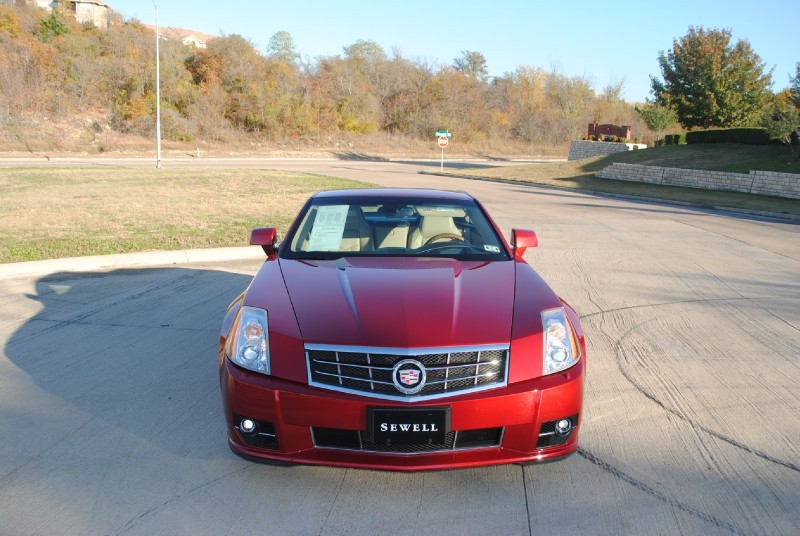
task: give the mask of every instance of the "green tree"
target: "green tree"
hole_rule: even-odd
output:
[[[645,123],[648,128],[656,134],[656,145],[658,145],[664,132],[673,128],[678,122],[678,116],[675,110],[669,107],[654,103],[648,103],[640,107],[638,105],[635,109]]]
[[[296,51],[294,40],[289,32],[285,31],[279,31],[272,36],[269,41],[266,49],[267,55],[274,59],[282,61],[287,64],[293,64],[299,59],[299,55]]]
[[[462,50],[461,57],[455,58],[453,64],[453,68],[468,77],[476,79],[480,81],[485,81],[488,77],[488,69],[486,59],[482,53],[474,51]]]
[[[772,82],[771,72],[764,72],[765,64],[745,39],[731,44],[731,31],[690,27],[687,34],[674,42],[672,49],[665,53],[661,50],[658,59],[663,81],[651,76],[651,86],[656,103],[674,108],[682,125],[687,128],[698,127],[725,127],[748,126],[756,124],[769,98],[769,88]]]
[[[70,33],[70,28],[59,16],[55,10],[47,17],[46,17],[40,21],[38,35],[40,41],[47,43],[51,42],[54,37],[65,34]]]
[[[353,60],[373,63],[387,60],[387,56],[383,48],[378,44],[371,40],[359,40],[354,43],[343,48],[344,53],[346,58]]]
[[[796,63],[796,68],[795,75],[790,77],[790,85],[789,90],[791,94],[794,103],[796,107],[800,108],[800,62]]]
[[[766,128],[773,140],[778,140],[789,147],[792,152],[794,161],[800,160],[800,62],[797,62],[794,76],[790,75],[790,87],[775,95],[770,103],[765,109],[761,119],[760,126]]]
[[[773,100],[765,110],[760,123],[768,132],[773,140],[778,140],[789,147],[792,152],[794,161],[800,160],[800,109],[795,103],[792,89],[785,89],[774,96]]]

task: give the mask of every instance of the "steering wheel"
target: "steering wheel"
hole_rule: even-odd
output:
[[[464,243],[464,239],[461,235],[453,233],[441,233],[432,237],[425,242],[423,246],[430,244],[438,240],[445,239],[457,240]]]

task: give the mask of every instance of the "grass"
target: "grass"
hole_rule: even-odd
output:
[[[283,233],[307,197],[317,190],[376,186],[349,180],[309,174],[261,170],[37,169],[0,169],[0,263],[78,256],[161,250],[246,245],[252,227],[274,225]],[[755,169],[800,173],[800,163],[788,163],[788,148],[731,145],[673,146],[629,152],[579,161],[547,163],[489,169],[461,170],[456,174],[489,179],[522,181],[556,187],[666,199],[697,204],[800,215],[800,200],[600,179],[593,174],[614,162],[744,172]]]
[[[671,146],[621,153],[577,161],[557,162],[487,169],[461,170],[452,173],[469,177],[528,182],[548,186],[605,193],[641,196],[690,203],[705,206],[721,206],[733,208],[796,215],[800,215],[800,200],[733,192],[717,191],[602,179],[593,176],[596,172],[616,162],[679,168],[714,170],[745,173],[756,169],[800,174],[800,163],[792,162],[788,148],[777,146],[751,146],[724,144]]]
[[[186,170],[94,169],[0,169],[0,263],[125,252],[247,245],[252,227],[272,225],[284,233],[306,198],[317,190],[375,186],[355,181],[310,174],[259,170]]]
[[[611,155],[603,164],[604,166],[616,162],[688,169],[699,169],[741,173],[747,174],[750,170],[760,170],[800,174],[800,162],[793,162],[791,152],[787,147],[780,145],[759,146],[735,144],[692,144],[688,145],[667,146],[641,151],[632,151]]]

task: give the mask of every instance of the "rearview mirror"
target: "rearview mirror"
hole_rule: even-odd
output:
[[[512,229],[512,242],[511,244],[515,254],[515,258],[522,260],[524,252],[530,247],[538,247],[538,240],[534,231],[530,230]]]
[[[271,255],[275,253],[275,243],[277,235],[276,227],[266,227],[264,228],[256,228],[252,230],[250,240],[250,245],[260,245],[267,255]]]

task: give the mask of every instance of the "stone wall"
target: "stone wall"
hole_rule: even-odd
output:
[[[615,163],[595,174],[600,178],[697,188],[715,190],[724,190],[797,199],[800,199],[800,175],[765,171],[751,171],[747,174],[716,171],[670,168],[631,164]]]
[[[631,150],[647,148],[645,144],[618,143],[612,142],[600,142],[576,140],[572,141],[568,158],[568,160],[576,160],[605,155]]]

